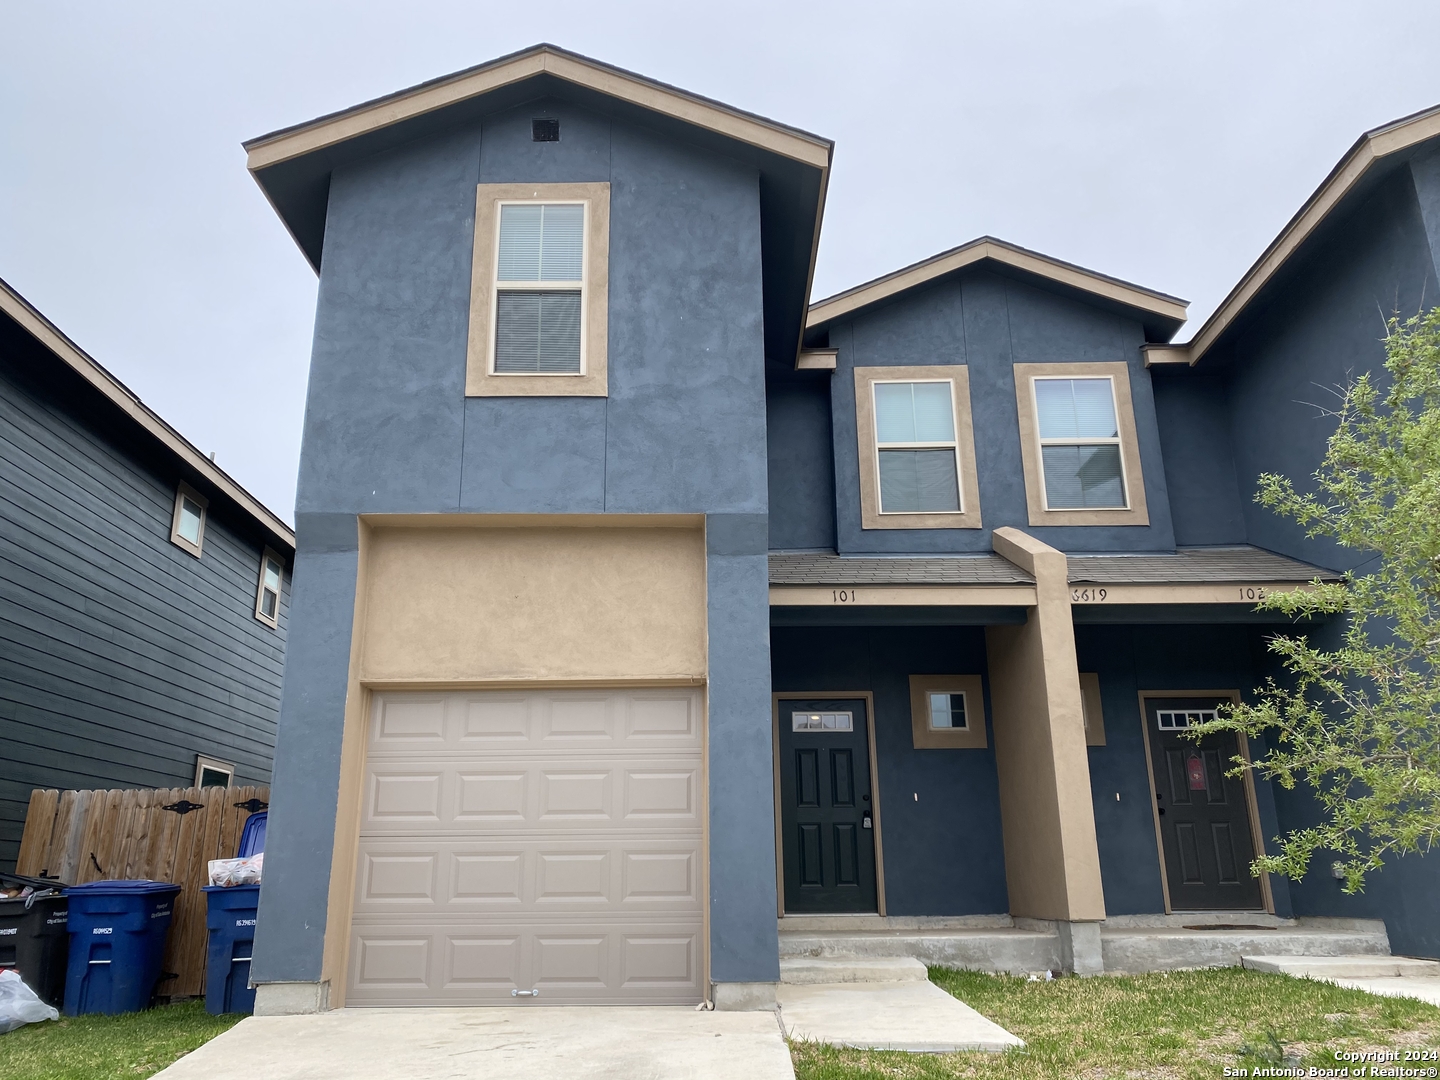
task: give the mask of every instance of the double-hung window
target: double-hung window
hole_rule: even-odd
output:
[[[477,188],[465,393],[469,396],[607,396],[609,193],[608,183],[480,184]]]
[[[202,555],[208,504],[208,500],[182,481],[177,487],[172,517],[171,542],[199,559]]]
[[[968,370],[964,365],[855,367],[856,417],[860,456],[860,494],[863,529],[945,528],[980,528],[979,502],[969,401]]]
[[[278,628],[284,569],[284,561],[270,549],[265,547],[262,555],[256,599],[255,617],[273,628]]]
[[[493,375],[580,375],[583,371],[584,254],[586,205],[582,202],[552,203],[500,203],[497,263],[495,283],[495,332]]]
[[[952,384],[948,380],[924,382],[873,382],[881,513],[957,513],[961,511]]]
[[[1103,525],[1149,525],[1128,365],[1124,362],[1015,363],[1014,373],[1029,524],[1034,526]]]
[[[1034,378],[1033,382],[1046,509],[1124,509],[1128,505],[1112,378],[1106,377],[1070,378]]]

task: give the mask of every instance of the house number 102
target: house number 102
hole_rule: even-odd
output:
[[[836,590],[832,590],[832,602],[842,604],[855,602],[858,598],[857,590],[853,589],[840,589]]]

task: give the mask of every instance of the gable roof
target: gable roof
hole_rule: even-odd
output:
[[[1349,150],[1188,342],[1146,346],[1146,365],[1160,363],[1195,364],[1218,341],[1265,286],[1277,276],[1296,252],[1350,195],[1359,193],[1381,165],[1440,135],[1440,104],[1365,132]]]
[[[806,323],[807,332],[887,301],[968,267],[984,262],[1084,294],[1087,298],[1120,309],[1143,322],[1148,340],[1168,341],[1185,321],[1188,301],[1078,266],[988,236],[984,236],[810,305]]]
[[[757,166],[760,176],[766,354],[793,356],[798,350],[811,286],[833,148],[833,141],[543,42],[530,48],[245,142],[249,170],[317,273],[322,261],[329,179],[334,168],[437,131],[547,96],[561,95],[596,111],[650,127]]]
[[[295,533],[269,509],[141,401],[139,397],[65,335],[6,282],[0,278],[0,312],[11,319],[59,361],[75,372],[111,402],[137,426],[257,521],[261,527],[290,552],[295,550]]]

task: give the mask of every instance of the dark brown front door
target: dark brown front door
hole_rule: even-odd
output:
[[[781,699],[779,713],[780,784],[785,913],[875,913],[877,898],[866,701],[862,700],[813,699],[802,701]]]
[[[1235,733],[1212,734],[1197,742],[1182,735],[1186,727],[1214,717],[1216,708],[1225,698],[1150,698],[1146,700],[1145,719],[1154,776],[1159,824],[1171,908],[1176,911],[1221,910],[1261,910],[1263,905],[1260,881],[1249,872],[1254,853],[1249,805],[1243,779],[1224,775],[1239,747]]]

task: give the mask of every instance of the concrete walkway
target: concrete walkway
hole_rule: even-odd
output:
[[[1024,1046],[1023,1041],[932,983],[918,980],[887,982],[854,982],[819,984],[781,984],[777,991],[781,1022],[789,1038],[852,1048],[934,1053],[965,1051],[1001,1051]]]
[[[1248,968],[1328,981],[1340,986],[1386,996],[1410,997],[1440,1006],[1440,962],[1403,957],[1358,955],[1354,956],[1245,956],[1242,964]]]
[[[558,1077],[603,1080],[794,1080],[790,1054],[771,1012],[705,1012],[669,1007],[523,1007],[346,1009],[310,1016],[250,1017],[156,1075],[156,1080],[348,1080],[359,1077],[417,1080],[551,1080]]]

